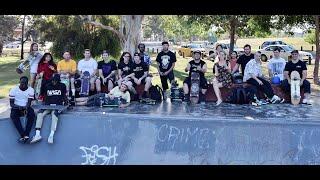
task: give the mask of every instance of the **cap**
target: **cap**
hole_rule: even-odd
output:
[[[197,53],[201,55],[201,51],[199,50],[197,50],[193,52],[193,54]]]
[[[292,54],[295,53],[299,54],[299,51],[298,50],[294,50],[290,53]]]
[[[139,53],[135,52],[137,53],[134,53],[134,56],[140,56]]]

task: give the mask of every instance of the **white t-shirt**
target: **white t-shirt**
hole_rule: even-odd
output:
[[[27,59],[31,62],[29,62],[30,64],[30,73],[37,73],[37,71],[38,65],[43,55],[39,52],[37,52],[35,56],[31,55],[29,55]]]
[[[125,93],[121,91],[120,92],[120,87],[118,86],[114,87],[110,92],[110,94],[111,94],[115,97],[121,97],[126,100],[127,103],[131,102],[130,101],[130,94],[127,90]]]
[[[88,71],[90,74],[91,76],[97,68],[98,66],[98,64],[96,60],[92,58],[91,58],[88,60],[83,59],[78,62],[78,70],[82,72],[82,73],[86,71]]]
[[[247,80],[251,78],[251,76],[250,74],[256,75],[254,76],[258,77],[262,77],[262,73],[261,64],[254,59],[251,59],[246,65],[244,73],[243,81],[246,82]]]
[[[278,59],[273,58],[269,60],[268,65],[268,69],[271,70],[272,74],[277,73],[279,78],[280,78],[281,82],[284,78],[283,73],[285,68],[286,62],[283,58],[279,57]]]
[[[19,84],[11,89],[9,93],[9,97],[10,99],[14,99],[14,104],[20,106],[26,106],[29,98],[33,99],[34,97],[34,89],[32,87],[28,87],[28,89],[24,91],[23,91],[19,88]]]

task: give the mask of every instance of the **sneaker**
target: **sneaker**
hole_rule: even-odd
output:
[[[32,139],[30,143],[33,144],[31,143],[35,143],[41,140],[43,138],[39,135],[35,135]]]
[[[21,143],[24,143],[25,139],[26,138],[22,137],[17,140]]]
[[[44,100],[44,96],[42,95],[41,94],[38,98],[38,101],[43,101]]]
[[[29,139],[28,135],[27,137],[26,135],[24,138],[24,143],[26,143]]]
[[[53,144],[53,136],[49,136],[48,138],[48,142],[49,144]]]
[[[304,104],[311,105],[312,105],[312,104],[311,100],[305,99],[303,99],[302,103]]]

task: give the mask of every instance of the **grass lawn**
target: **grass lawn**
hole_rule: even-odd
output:
[[[19,65],[19,57],[15,56],[10,56],[6,57],[0,57],[0,99],[8,96],[9,91],[14,85],[18,84],[19,79],[20,75],[15,72],[15,68]],[[174,71],[175,76],[181,88],[183,81],[188,74],[184,70],[188,63],[191,59],[191,57],[182,58],[181,56],[177,55],[177,60],[176,65]],[[152,64],[150,68],[150,72],[153,76],[153,80],[152,82],[154,85],[157,84],[161,86],[160,77],[157,72],[157,67],[156,69],[157,64],[155,60],[156,54],[151,55],[152,60]],[[205,77],[209,80],[211,80],[213,75],[212,70],[213,66],[213,62],[209,60],[205,59],[205,61],[207,64],[208,70]],[[308,78],[312,78],[313,74],[314,65],[308,65]],[[263,74],[267,75],[266,63],[263,63]],[[312,91],[316,90],[319,91],[320,87],[312,84]],[[313,79],[307,79],[312,83]],[[25,75],[29,76],[28,71]]]

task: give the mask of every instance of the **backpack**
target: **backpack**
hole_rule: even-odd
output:
[[[232,93],[230,99],[229,97],[229,102],[235,104],[248,104],[255,100],[256,93],[256,89],[253,87],[249,87],[245,88],[243,87],[239,87],[241,88],[236,88],[232,90]]]
[[[156,100],[158,102],[162,101],[163,97],[163,92],[160,86],[156,85],[152,85],[149,90],[149,94],[151,99]]]

